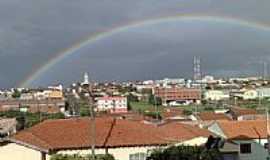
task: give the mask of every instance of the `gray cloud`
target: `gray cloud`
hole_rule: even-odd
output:
[[[270,24],[269,17],[270,2],[266,0],[255,1],[251,0],[240,0],[231,2],[227,0],[169,0],[165,1],[149,0],[120,0],[116,1],[110,0],[45,0],[0,0],[0,87],[11,87],[15,85],[41,65],[45,63],[52,57],[64,48],[68,48],[86,36],[107,30],[113,27],[141,20],[180,14],[222,15]],[[86,70],[98,80],[124,79],[137,79],[160,78],[164,76],[191,76],[192,68],[191,60],[194,55],[201,55],[205,72],[219,75],[233,73],[243,73],[242,70],[248,68],[248,75],[257,72],[256,67],[244,65],[243,60],[249,60],[255,57],[269,58],[269,33],[227,25],[216,25],[205,23],[196,23],[183,27],[182,23],[175,24],[152,26],[119,34],[93,45],[80,50],[76,55],[67,58],[55,66],[34,82],[35,85],[48,84],[62,81],[68,83],[78,78]]]

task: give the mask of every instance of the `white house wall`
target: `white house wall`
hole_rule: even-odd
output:
[[[10,143],[4,146],[0,146],[0,160],[41,160],[41,152],[25,147],[21,145],[19,145],[15,143]]]
[[[247,154],[241,154],[239,151],[239,159],[242,160],[266,160],[266,158],[268,154],[267,149],[264,148],[264,144],[268,142],[267,141],[266,139],[262,139],[260,143],[259,142],[258,138],[257,140],[247,140],[243,141],[237,140],[239,141],[235,140],[234,142],[240,145],[242,143],[251,143],[251,153]],[[240,151],[240,146],[239,149]]]
[[[116,160],[129,160],[129,155],[132,154],[141,153],[145,153],[147,154],[149,150],[156,148],[157,147],[124,147],[122,148],[114,148],[108,149],[108,153],[113,155]],[[56,152],[59,154],[75,154],[86,155],[91,153],[91,149],[86,149],[88,150],[68,150]],[[95,152],[97,154],[105,154],[106,152],[106,150],[104,149],[96,149]]]

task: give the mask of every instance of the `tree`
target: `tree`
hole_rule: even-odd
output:
[[[188,115],[188,116],[192,114],[192,111],[187,109],[184,109],[183,112],[184,115]]]
[[[20,98],[21,94],[21,92],[16,89],[15,89],[12,95],[13,98]]]
[[[149,104],[156,105],[162,105],[162,99],[159,97],[155,97],[152,93],[149,97],[149,101],[148,99]]]
[[[134,94],[129,94],[127,97],[127,101],[130,102],[138,102],[139,101],[137,96],[132,95]]]

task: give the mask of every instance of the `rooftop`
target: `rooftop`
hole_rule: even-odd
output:
[[[202,112],[198,114],[198,117],[203,121],[219,120],[231,120],[230,118],[223,113],[207,112]]]
[[[95,122],[96,128],[96,147],[100,148],[143,146],[164,145],[171,143],[180,142],[192,139],[200,136],[207,137],[211,134],[208,131],[187,125],[174,122],[157,126],[158,125],[145,124],[138,121],[134,121],[108,118],[96,118]],[[39,149],[44,151],[68,149],[85,148],[90,148],[92,143],[91,128],[91,122],[89,118],[77,118],[79,119],[51,120],[45,121],[31,128],[20,132],[11,138],[10,140],[17,143],[28,146],[34,146]]]
[[[219,121],[218,124],[228,139],[254,139],[267,138],[267,132],[266,121],[264,120],[247,120],[245,121]]]

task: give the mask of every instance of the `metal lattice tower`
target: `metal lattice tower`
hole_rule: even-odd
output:
[[[193,67],[193,77],[194,81],[199,80],[201,80],[201,62],[200,57],[198,57],[194,56]]]

